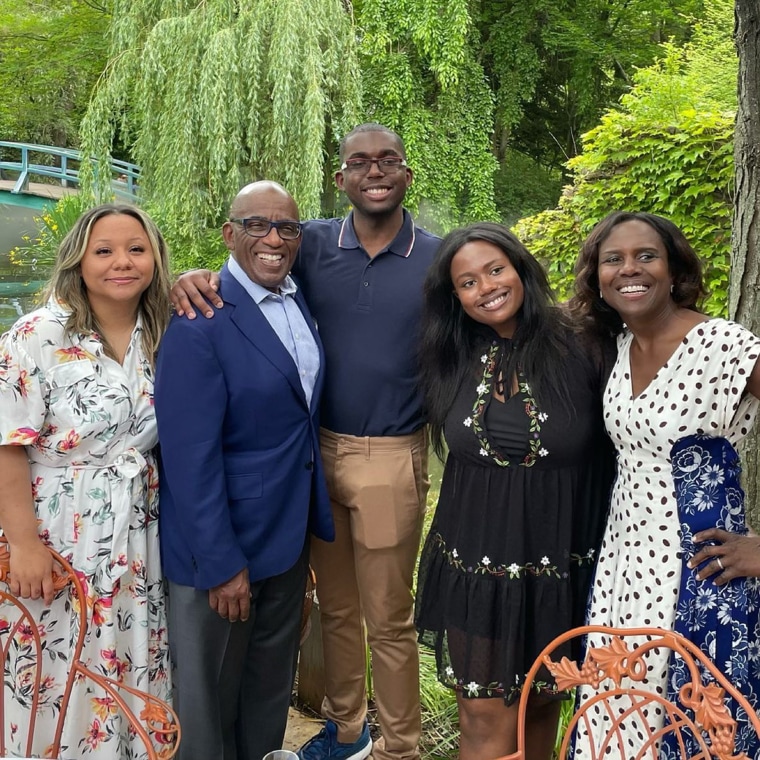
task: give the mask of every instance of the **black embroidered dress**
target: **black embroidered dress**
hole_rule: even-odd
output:
[[[505,341],[485,341],[477,372],[464,382],[447,417],[444,431],[449,450],[436,512],[420,560],[415,618],[420,641],[435,650],[440,681],[469,697],[503,697],[508,705],[518,698],[524,678],[541,649],[558,634],[583,623],[589,581],[606,514],[614,463],[611,445],[603,429],[601,410],[602,363],[587,355],[578,338],[568,335],[568,350],[563,369],[570,403],[560,403],[548,388],[544,405],[538,408],[526,379],[518,373],[519,390],[502,402],[492,396]],[[549,676],[544,672],[542,686],[548,693],[555,690]]]

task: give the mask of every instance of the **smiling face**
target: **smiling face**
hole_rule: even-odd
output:
[[[597,271],[601,295],[605,302],[616,311],[624,321],[643,317],[656,316],[676,307],[671,295],[672,277],[669,270],[667,251],[657,231],[643,220],[629,220],[616,225],[599,245]]]
[[[524,288],[519,276],[506,254],[498,247],[488,242],[477,240],[464,244],[451,259],[451,277],[455,295],[460,301],[464,312],[475,321],[489,326],[503,338],[511,338],[517,326],[518,314],[524,302]]]
[[[404,200],[406,192],[412,181],[412,171],[407,167],[402,167],[385,172],[374,162],[366,173],[355,172],[348,169],[335,173],[335,181],[339,189],[345,192],[354,209],[357,214],[371,216],[387,216],[397,212]],[[400,141],[393,133],[382,131],[357,132],[345,140],[342,161],[354,158],[381,158],[387,156],[405,157]]]
[[[226,222],[223,227],[224,240],[234,259],[252,281],[274,292],[278,291],[281,284],[290,271],[296,258],[301,239],[283,240],[273,225],[265,237],[257,238],[246,233],[242,225],[236,222]],[[254,217],[272,221],[299,221],[298,209],[292,197],[281,186],[268,182],[257,182],[246,187],[238,195],[231,207],[230,216],[240,219]]]
[[[137,309],[143,292],[150,286],[155,270],[155,257],[148,235],[138,219],[127,214],[110,214],[102,217],[92,225],[87,243],[79,268],[89,302],[95,313],[119,305]]]

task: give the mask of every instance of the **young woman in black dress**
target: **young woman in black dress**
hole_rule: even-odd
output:
[[[444,239],[426,280],[421,357],[422,384],[433,443],[440,456],[448,448],[439,502],[421,557],[415,618],[421,642],[435,650],[440,681],[457,692],[461,734],[460,760],[482,760],[515,752],[517,703],[526,674],[541,649],[558,634],[582,623],[591,571],[604,521],[614,467],[611,446],[601,424],[601,391],[607,362],[596,341],[587,341],[554,303],[544,269],[504,226],[479,222],[451,233]],[[528,756],[537,760],[551,757],[562,696],[546,671],[528,710]]]

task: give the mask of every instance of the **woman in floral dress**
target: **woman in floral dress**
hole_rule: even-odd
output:
[[[157,439],[152,401],[154,356],[169,315],[168,249],[154,223],[136,207],[109,204],[84,213],[60,245],[44,307],[20,319],[0,342],[0,524],[10,547],[10,589],[29,603],[40,623],[47,674],[37,720],[35,753],[42,753],[52,741],[60,697],[77,631],[67,589],[55,598],[51,582],[52,558],[43,545],[50,545],[72,563],[87,593],[88,632],[82,658],[90,669],[167,700],[171,690],[158,536],[156,467],[153,452]],[[77,686],[68,711],[60,755],[65,759],[139,757],[139,740],[132,748],[128,731],[113,703],[97,692]],[[6,740],[11,753],[25,754],[13,726],[27,726],[30,717],[22,695],[24,641],[15,660],[6,665]]]
[[[444,240],[426,281],[422,349],[422,382],[434,444],[440,455],[445,434],[448,452],[437,510],[421,556],[415,619],[421,641],[435,650],[440,681],[457,691],[461,734],[459,759],[479,760],[516,751],[516,706],[526,675],[541,649],[558,635],[583,621],[588,583],[605,516],[613,470],[612,450],[601,424],[601,393],[606,363],[600,350],[594,349],[551,302],[551,295],[543,268],[505,227],[482,222],[450,233]],[[528,756],[535,760],[549,760],[556,734],[561,696],[548,672],[541,673],[541,690],[530,697],[528,716]]]

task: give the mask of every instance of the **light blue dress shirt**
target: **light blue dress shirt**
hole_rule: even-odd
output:
[[[280,285],[279,294],[275,293],[252,281],[249,278],[233,257],[228,260],[228,270],[255,302],[293,359],[297,369],[307,402],[310,407],[317,376],[320,368],[320,360],[318,347],[303,313],[294,298],[298,287],[288,274]]]

